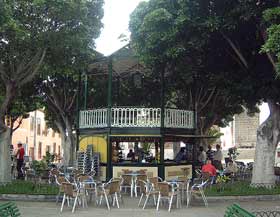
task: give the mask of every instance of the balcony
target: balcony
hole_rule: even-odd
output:
[[[80,129],[91,128],[104,128],[109,127],[109,118],[110,116],[111,127],[122,128],[157,128],[161,127],[161,117],[162,113],[160,108],[146,108],[124,107],[113,107],[110,111],[107,109],[99,109],[80,111],[79,124]],[[194,115],[193,111],[174,109],[165,109],[164,120],[164,128],[171,128],[194,129]]]

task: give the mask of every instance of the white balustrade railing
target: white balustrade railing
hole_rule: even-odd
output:
[[[80,111],[80,121],[79,119],[80,128],[98,128],[107,127],[108,125],[108,110],[106,109],[93,109],[95,110]]]
[[[184,128],[193,129],[194,127],[194,120],[193,111],[182,110],[174,109],[165,109],[165,116],[164,127],[169,128]]]
[[[112,108],[112,117],[111,126],[114,127],[160,127],[160,120],[161,110],[158,108]]]
[[[161,127],[161,108],[142,108],[116,107],[111,109],[111,126],[114,127]],[[194,129],[194,120],[192,111],[173,109],[165,109],[164,127],[169,128],[181,128]],[[80,128],[97,128],[108,127],[108,109],[93,109],[95,110],[81,111],[80,114]]]

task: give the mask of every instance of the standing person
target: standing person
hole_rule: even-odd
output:
[[[223,170],[222,162],[223,156],[221,149],[221,147],[218,143],[216,146],[216,151],[214,155],[214,159],[213,164],[218,170]]]
[[[209,159],[209,160],[213,161],[214,155],[214,151],[212,149],[211,145],[208,145],[208,149],[206,153],[207,155],[207,159]]]
[[[24,158],[24,154],[25,152],[21,142],[20,141],[17,145],[18,147],[17,151],[15,155],[17,160],[17,167],[18,177],[16,178],[20,179],[23,179],[22,166],[23,166]]]
[[[204,147],[200,146],[199,149],[198,161],[200,165],[204,165],[206,162],[207,157],[206,153],[203,148]]]
[[[183,146],[177,154],[175,158],[175,162],[177,163],[181,163],[179,162],[183,161],[187,160],[186,153],[185,147],[184,149]]]
[[[135,154],[132,149],[130,149],[128,155],[127,153],[127,158],[132,161],[136,160],[135,159]]]

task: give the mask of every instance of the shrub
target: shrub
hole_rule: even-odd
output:
[[[218,185],[214,185],[210,188],[206,189],[205,192],[207,196],[237,196],[256,195],[271,195],[280,194],[280,186],[276,186],[276,187],[269,189],[263,187],[255,188],[256,187],[251,187],[249,182],[242,181],[238,182],[234,182],[234,183],[229,182],[224,184],[221,192],[221,187]]]
[[[45,184],[33,183],[33,182],[17,180],[7,184],[1,185],[0,186],[0,194],[19,194],[42,195],[56,195],[58,192],[58,187],[53,185]]]

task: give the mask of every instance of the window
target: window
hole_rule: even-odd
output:
[[[50,154],[50,146],[48,146],[50,145],[46,146],[46,153],[49,152]]]
[[[61,146],[58,146],[58,154],[60,157],[61,151]]]
[[[33,147],[29,149],[29,156],[31,156],[32,160],[36,160],[34,158],[34,148]]]
[[[55,137],[55,131],[53,129],[52,133],[52,137]]]
[[[28,144],[28,137],[26,137],[26,142],[24,143]]]
[[[56,143],[53,143],[53,153],[56,153]]]
[[[34,131],[35,123],[35,119],[32,115],[30,118],[30,130],[33,131]]]
[[[43,143],[39,142],[38,149],[38,159],[41,159],[42,157],[42,144]]]
[[[37,135],[41,135],[41,120],[39,117],[37,120]]]

